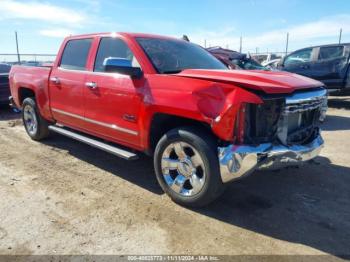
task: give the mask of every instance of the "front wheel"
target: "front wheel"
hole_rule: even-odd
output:
[[[204,130],[187,127],[172,130],[165,134],[159,141],[155,151],[154,163],[157,179],[164,192],[168,194],[175,202],[185,206],[198,207],[206,205],[216,199],[223,191],[224,187],[220,175],[216,144],[214,138]]]

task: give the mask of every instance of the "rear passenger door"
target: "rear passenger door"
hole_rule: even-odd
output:
[[[317,59],[313,67],[314,74],[316,79],[321,81],[325,83],[329,88],[342,88],[344,84],[344,80],[348,66],[348,57],[345,53],[345,47],[342,45],[335,46],[327,46],[319,47]]]
[[[59,123],[80,129],[84,128],[85,123],[84,118],[84,110],[83,89],[85,88],[87,63],[93,39],[87,38],[89,39],[73,39],[66,42],[59,64],[52,70],[49,81],[51,110],[54,117]]]

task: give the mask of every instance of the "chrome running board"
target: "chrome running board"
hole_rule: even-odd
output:
[[[49,125],[49,130],[71,138],[89,145],[93,147],[97,148],[112,154],[127,160],[134,160],[138,158],[136,154],[117,147],[85,136],[66,129],[64,128],[53,125],[51,125],[50,127]]]

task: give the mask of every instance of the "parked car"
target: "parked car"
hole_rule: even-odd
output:
[[[278,67],[280,63],[281,59],[272,59],[274,60],[266,61],[262,62],[262,66],[266,67],[266,68],[275,70],[279,68]]]
[[[262,61],[261,62],[262,65],[268,64],[272,62],[273,61],[280,60],[282,57],[278,55],[273,53],[268,53],[270,54],[267,54],[265,59]]]
[[[263,66],[247,55],[232,50],[226,49],[219,47],[210,47],[212,48],[207,48],[208,51],[223,63],[230,69],[234,69],[255,70],[267,70],[269,69]]]
[[[10,65],[4,63],[0,63],[0,105],[8,104],[9,102],[10,91],[9,84],[9,74],[11,67]]]
[[[225,184],[245,176],[257,169],[269,168],[273,169],[302,163],[318,156],[324,142],[320,134],[318,117],[322,112],[322,106],[326,98],[326,91],[318,81],[285,72],[230,70],[203,48],[189,42],[173,38],[146,34],[118,33],[109,34],[102,33],[67,37],[63,42],[53,66],[39,67],[13,66],[10,73],[11,99],[21,109],[25,129],[32,140],[41,140],[47,137],[50,131],[59,133],[129,160],[134,160],[142,152],[154,157],[154,167],[158,182],[164,191],[176,202],[188,206],[203,206],[217,198],[223,191]]]
[[[350,44],[335,44],[331,45],[327,45],[304,48],[296,51],[283,58],[279,67],[282,70],[295,73],[309,77],[323,82],[328,89],[341,89],[350,88],[349,56],[350,50]]]

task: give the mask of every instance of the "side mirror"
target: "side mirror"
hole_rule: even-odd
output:
[[[132,63],[129,59],[110,57],[105,59],[103,63],[105,73],[106,72],[113,72],[128,75],[133,78],[141,78],[143,74],[141,68],[132,66]]]

